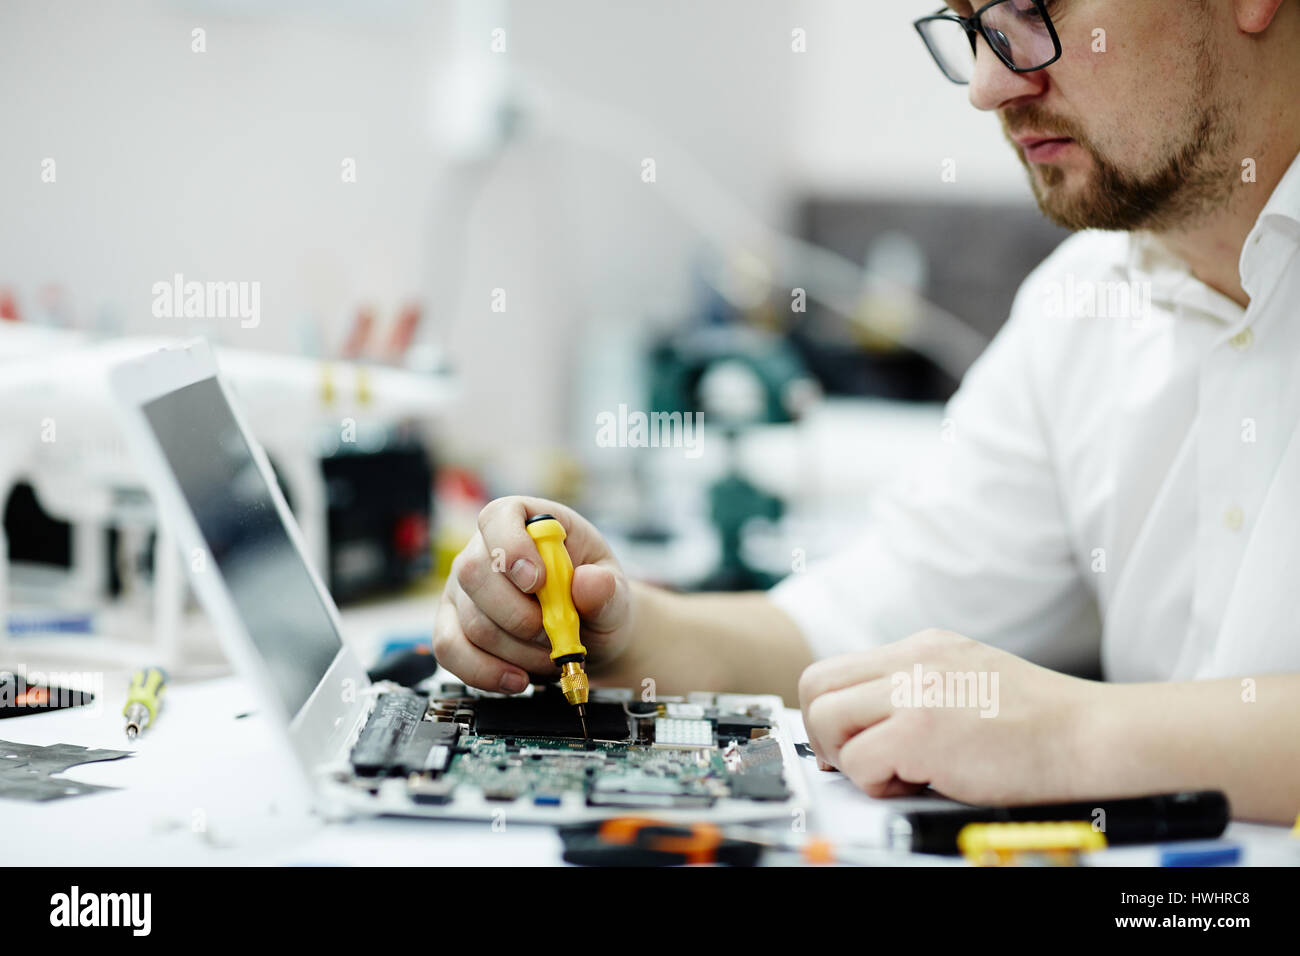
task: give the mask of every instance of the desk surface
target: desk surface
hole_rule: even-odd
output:
[[[124,699],[127,676],[106,674],[102,705],[0,720],[0,738],[30,744],[64,743],[135,751],[135,757],[74,767],[66,775],[74,779],[123,789],[40,804],[0,799],[0,816],[9,835],[5,858],[10,865],[236,865],[253,864],[550,865],[560,862],[560,842],[551,828],[516,825],[495,832],[487,822],[424,821],[383,818],[326,824],[310,813],[296,785],[297,768],[276,757],[271,728],[254,710],[255,702],[243,682],[234,677],[170,687],[165,709],[156,726],[128,747],[117,703]],[[886,817],[899,803],[870,800],[838,774],[818,772],[810,759],[801,762],[813,797],[807,828],[840,840],[877,840]],[[1300,864],[1300,849],[1283,828],[1234,823],[1227,835],[1244,846],[1247,864]],[[1150,851],[1120,849],[1107,852],[1105,862],[1128,866],[1151,861]],[[932,857],[912,857],[909,862],[934,865],[952,861]],[[787,712],[798,728],[798,711]],[[789,820],[772,824],[787,829]]]

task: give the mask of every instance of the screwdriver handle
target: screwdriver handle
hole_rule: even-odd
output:
[[[167,674],[161,669],[154,666],[137,671],[133,676],[128,691],[127,700],[123,710],[123,715],[131,718],[130,710],[134,706],[142,707],[147,716],[140,725],[141,730],[156,721],[162,698],[166,688]]]
[[[543,625],[552,646],[551,661],[558,661],[562,658],[577,656],[585,658],[586,650],[579,640],[580,620],[572,598],[573,564],[564,543],[567,534],[559,521],[548,513],[527,519],[526,530],[535,541],[545,568],[545,582],[537,594],[543,613]]]

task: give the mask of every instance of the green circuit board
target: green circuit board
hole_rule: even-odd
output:
[[[351,754],[358,785],[375,788],[377,777],[404,777],[412,801],[444,805],[460,794],[475,794],[487,801],[511,804],[521,800],[540,807],[582,804],[592,807],[619,809],[707,808],[724,798],[769,801],[788,798],[780,747],[769,712],[759,705],[741,711],[706,700],[637,701],[603,691],[588,703],[586,715],[589,738],[583,738],[575,712],[558,694],[544,690],[521,697],[480,696],[455,688],[425,696],[407,690],[383,695]]]
[[[470,736],[461,738],[465,750],[454,755],[445,775],[453,781],[478,787],[489,800],[513,801],[521,797],[537,802],[557,801],[568,793],[582,793],[590,802],[634,806],[675,805],[706,805],[716,798],[730,795],[727,766],[717,749],[671,750],[614,742],[595,742],[589,746],[579,742],[544,738],[499,738]]]

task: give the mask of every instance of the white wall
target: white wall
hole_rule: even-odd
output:
[[[430,146],[423,118],[426,56],[418,37],[389,29],[277,19],[230,19],[187,4],[147,2],[19,2],[0,11],[0,136],[1,279],[30,293],[39,282],[58,281],[67,286],[79,311],[112,305],[136,328],[164,330],[173,326],[150,317],[152,283],[180,272],[190,278],[261,281],[264,326],[243,336],[250,344],[286,347],[295,342],[291,323],[310,310],[337,319],[364,294],[384,299],[410,291],[422,257],[417,242],[429,180]],[[340,184],[341,159],[356,156],[361,177],[352,187]],[[207,53],[191,53],[191,28],[207,30]],[[41,161],[55,159],[57,183],[41,183]]]
[[[802,85],[793,146],[793,171],[799,181],[819,192],[894,193],[962,199],[1000,199],[1028,203],[1031,197],[1023,170],[1000,132],[996,116],[973,109],[967,99],[968,89],[951,83],[940,74],[912,25],[912,21],[941,7],[941,0],[823,0],[796,6],[807,12],[809,35],[808,70]],[[951,184],[940,179],[941,163],[950,158],[956,161],[956,181]]]

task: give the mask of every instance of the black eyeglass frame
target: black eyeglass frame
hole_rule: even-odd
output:
[[[1054,54],[1049,60],[1037,66],[1022,68],[1017,66],[998,49],[998,44],[991,39],[983,22],[983,15],[989,10],[1010,0],[991,0],[972,14],[970,18],[961,17],[945,7],[931,15],[917,19],[913,24],[930,54],[946,78],[957,85],[969,85],[970,81],[956,78],[948,70],[940,54],[931,43],[923,29],[924,24],[937,21],[949,21],[959,23],[966,32],[972,48],[972,54],[977,54],[977,39],[982,36],[990,48],[1004,65],[1013,72],[1020,74],[1035,72],[1046,68],[1059,60],[1063,52],[1061,43],[1044,0],[1033,0],[1053,42]]]

